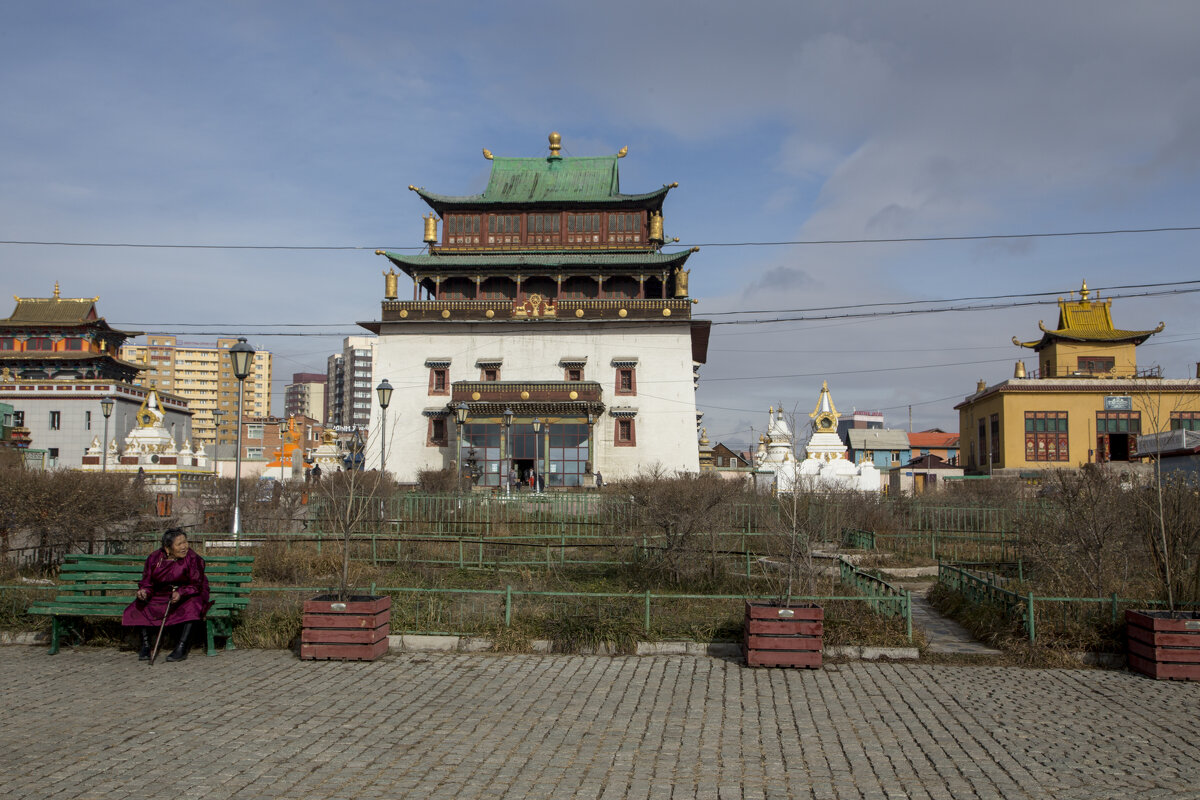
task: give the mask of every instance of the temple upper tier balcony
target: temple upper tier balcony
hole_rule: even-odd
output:
[[[692,301],[686,298],[634,299],[550,299],[536,294],[520,299],[382,301],[382,322],[427,321],[473,321],[553,320],[568,321],[620,320],[637,321],[662,320],[691,320]]]

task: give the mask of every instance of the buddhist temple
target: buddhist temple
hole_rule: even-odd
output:
[[[980,378],[975,391],[955,407],[960,413],[960,463],[973,473],[1020,474],[1033,470],[1080,466],[1091,463],[1131,463],[1138,458],[1138,437],[1170,430],[1191,429],[1200,423],[1200,380],[1165,378],[1160,365],[1138,367],[1136,348],[1165,327],[1161,321],[1155,328],[1135,329],[1118,328],[1113,319],[1111,299],[1102,300],[1083,282],[1077,297],[1058,298],[1058,324],[1052,329],[1038,322],[1041,337],[1027,342],[1013,336],[1012,344],[1037,353],[1037,368],[1027,370],[1024,361],[1017,361],[1011,379],[992,384]]]
[[[427,251],[417,255],[379,251],[387,261],[380,320],[360,324],[379,335],[373,372],[396,387],[387,418],[386,466],[400,481],[414,481],[419,470],[472,467],[476,487],[498,487],[541,480],[548,489],[594,486],[596,473],[611,481],[655,463],[669,471],[699,471],[694,368],[706,361],[709,323],[693,319],[686,263],[696,248],[669,253],[662,208],[674,183],[647,192],[628,194],[620,190],[619,161],[628,152],[592,157],[564,157],[560,135],[552,133],[548,156],[521,158],[483,154],[490,164],[490,179],[480,195],[451,196],[409,186],[431,210],[421,225]],[[412,280],[411,299],[399,299],[399,274]],[[371,434],[380,430],[378,406],[372,411]],[[377,465],[381,448],[376,443],[366,451]]]

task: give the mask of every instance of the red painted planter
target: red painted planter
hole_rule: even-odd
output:
[[[1128,651],[1127,656],[1128,665],[1133,670],[1157,679],[1200,681],[1200,612],[1137,611],[1127,610],[1126,614]]]
[[[813,605],[790,607],[746,601],[743,651],[748,667],[766,666],[820,668],[822,663],[823,608]]]
[[[326,659],[371,661],[388,651],[391,597],[355,596],[339,602],[334,595],[326,595],[304,602],[303,611],[300,658],[309,660]]]

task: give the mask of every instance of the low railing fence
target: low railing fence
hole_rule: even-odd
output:
[[[998,607],[1022,629],[1031,644],[1044,640],[1052,641],[1069,635],[1071,628],[1106,626],[1110,634],[1115,634],[1123,623],[1123,612],[1127,609],[1158,609],[1168,606],[1164,601],[1122,598],[1115,592],[1108,597],[1058,597],[1037,595],[1032,591],[1016,591],[1025,588],[1021,562],[958,564],[940,562],[938,566],[938,583],[958,592],[972,604]],[[1176,604],[1188,608],[1200,608],[1200,603]]]
[[[912,622],[912,601],[910,592],[896,587],[879,577],[860,570],[846,559],[838,557],[839,578],[842,585],[851,586],[867,598],[867,603],[876,613],[891,617],[899,617],[904,620],[907,638],[911,642],[913,637]]]

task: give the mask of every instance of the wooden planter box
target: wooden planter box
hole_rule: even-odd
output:
[[[324,659],[372,661],[388,651],[391,597],[355,596],[343,601],[337,600],[335,595],[325,595],[304,602],[303,611],[300,658],[310,660]]]
[[[1128,663],[1131,669],[1157,679],[1200,681],[1200,612],[1136,611],[1126,610]]]
[[[819,668],[822,664],[823,608],[813,605],[785,607],[772,604],[747,602],[745,608],[745,626],[743,651],[749,667],[765,666]]]

